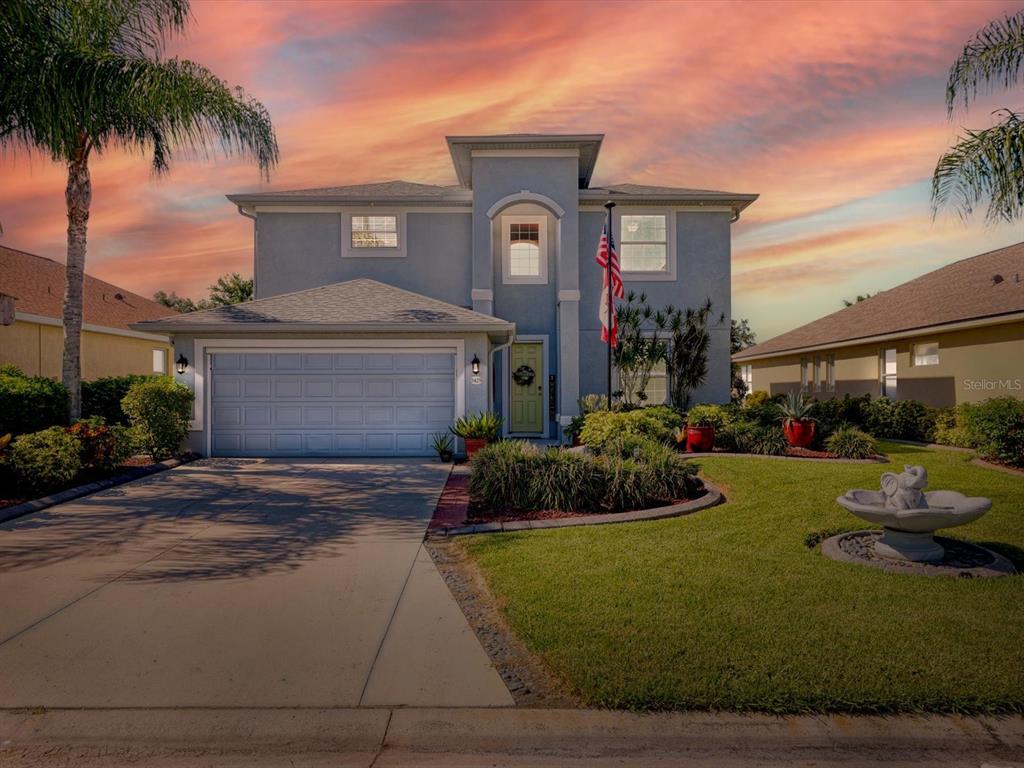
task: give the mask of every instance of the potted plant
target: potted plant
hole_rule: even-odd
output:
[[[717,405],[695,405],[687,414],[685,434],[686,450],[690,452],[707,452],[712,450],[714,445],[715,431],[723,426],[725,420],[723,412]],[[681,439],[678,435],[677,441]]]
[[[492,412],[482,412],[457,419],[450,431],[465,441],[467,458],[472,459],[473,455],[490,441],[495,440],[500,436],[502,421],[501,416]]]
[[[446,433],[435,433],[432,437],[432,447],[437,453],[441,461],[446,463],[452,461],[454,453],[454,442],[451,435]]]
[[[816,422],[810,415],[814,407],[814,402],[804,397],[803,393],[791,392],[787,394],[785,402],[779,406],[783,416],[783,430],[789,446],[804,448],[810,446],[814,439],[816,430]]]

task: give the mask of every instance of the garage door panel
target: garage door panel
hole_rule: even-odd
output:
[[[448,429],[454,415],[454,353],[404,350],[392,352],[360,352],[214,353],[211,389],[211,447],[214,454],[261,456],[341,455],[430,455],[430,434]]]

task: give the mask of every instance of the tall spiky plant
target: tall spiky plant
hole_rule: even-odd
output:
[[[167,171],[174,151],[205,152],[215,143],[226,153],[254,159],[265,176],[278,160],[278,144],[267,110],[237,87],[233,89],[200,64],[177,58],[161,58],[168,38],[183,31],[190,19],[189,0],[2,0],[0,10],[0,148],[43,152],[67,167],[66,203],[68,219],[62,379],[71,394],[70,417],[80,416],[80,360],[83,280],[91,196],[90,157],[113,147],[151,153],[152,169],[157,174]]]
[[[986,220],[992,223],[1000,221],[1014,222],[1024,217],[1024,113],[1002,108],[993,114],[999,118],[997,124],[980,130],[965,130],[956,143],[940,158],[933,174],[932,187],[933,215],[945,206],[952,205],[964,219],[980,205],[987,202]],[[950,70],[946,93],[947,114],[952,120],[959,106],[965,110],[978,95],[998,88],[1011,89],[1017,85],[1024,65],[1024,10],[989,23],[969,41]]]

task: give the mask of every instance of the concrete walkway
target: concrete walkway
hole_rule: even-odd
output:
[[[61,708],[453,706],[511,706],[513,701],[422,546],[423,535],[448,473],[448,466],[421,460],[203,460],[0,525],[0,706]]]

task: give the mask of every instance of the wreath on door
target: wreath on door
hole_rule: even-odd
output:
[[[535,372],[529,365],[521,365],[513,372],[512,377],[516,384],[523,386],[528,386],[535,380]]]

